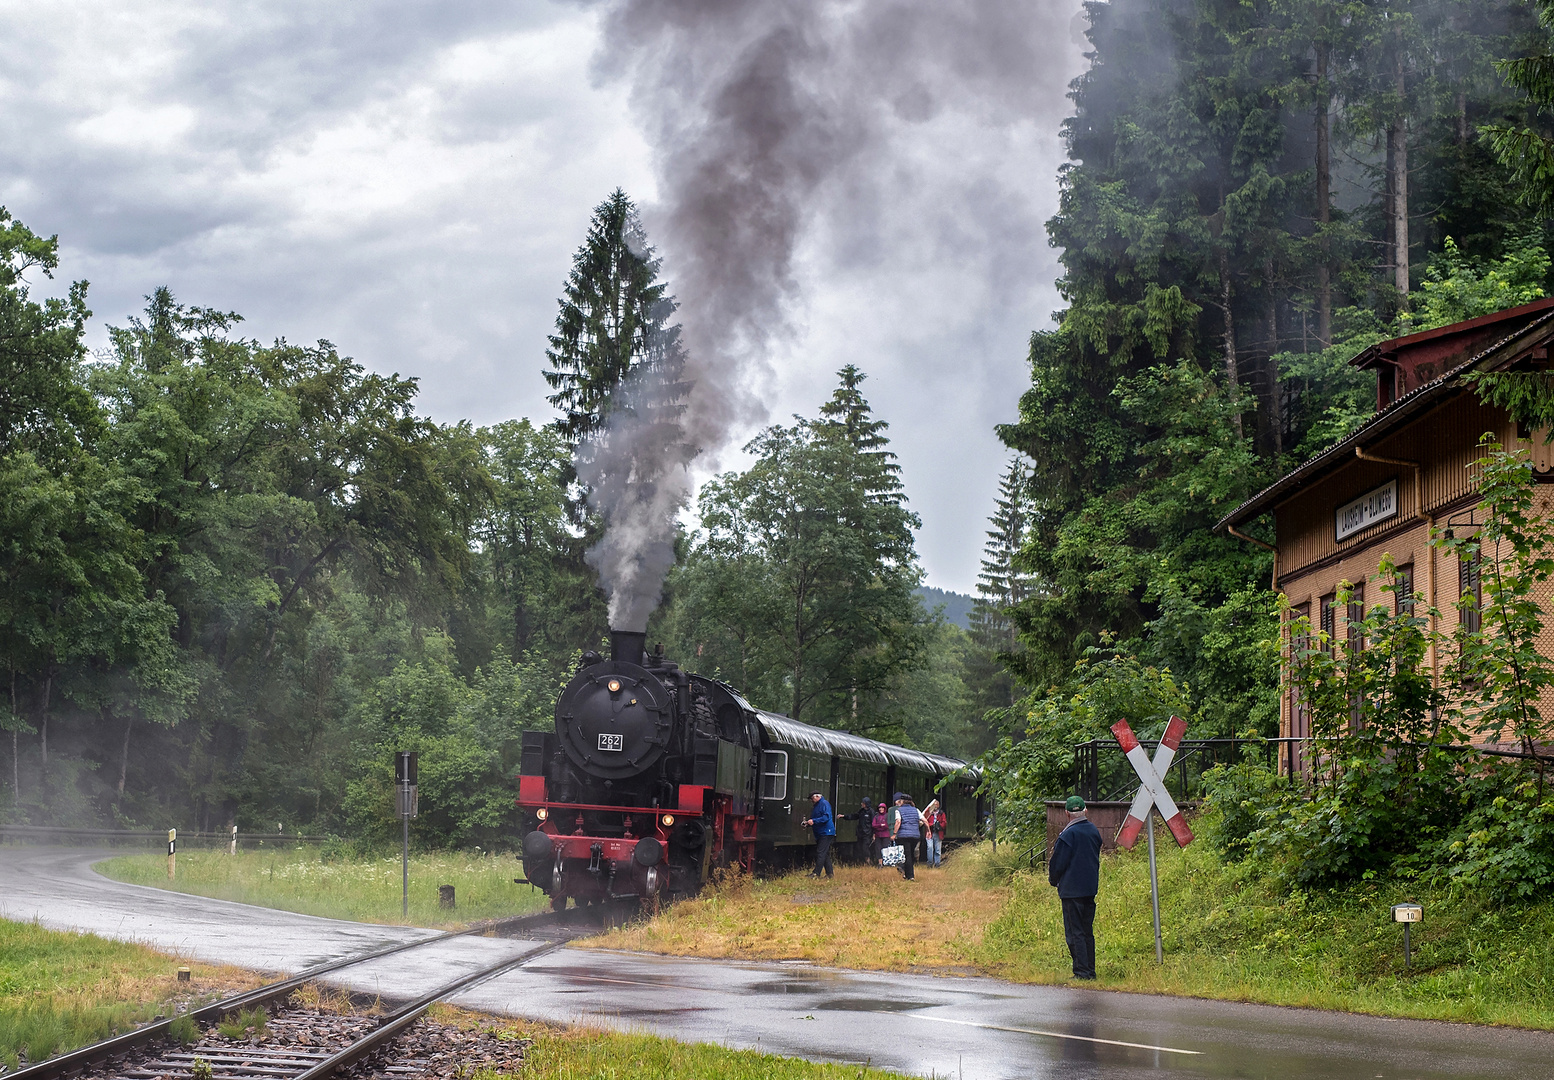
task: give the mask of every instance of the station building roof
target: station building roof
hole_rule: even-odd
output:
[[[1543,361],[1547,363],[1547,345],[1554,336],[1554,297],[1495,314],[1375,344],[1350,360],[1351,365],[1378,370],[1378,410],[1361,427],[1256,493],[1216,523],[1216,531],[1244,524],[1266,513],[1310,483],[1350,463],[1363,448],[1403,428],[1468,388],[1463,377],[1473,372],[1504,370],[1541,348]],[[1390,398],[1385,381],[1390,375],[1392,388],[1403,390]],[[1423,381],[1409,383],[1410,373]]]

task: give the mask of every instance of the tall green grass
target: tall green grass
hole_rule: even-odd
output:
[[[1338,891],[1284,892],[1238,864],[1227,864],[1202,840],[1180,851],[1162,830],[1158,840],[1165,964],[1155,963],[1146,844],[1103,860],[1096,924],[1099,987],[1375,1013],[1385,1015],[1554,1028],[1554,901],[1499,906],[1473,893],[1429,890],[1399,880],[1376,880]],[[1006,909],[987,928],[975,958],[990,973],[1022,981],[1059,982],[1070,976],[1059,901],[1041,871],[1013,873]],[[1391,904],[1403,901],[1421,902],[1425,920],[1413,928],[1413,965],[1404,970],[1402,927],[1391,920]]]
[[[0,920],[0,1061],[14,1069],[22,1056],[33,1062],[127,1030],[154,1017],[161,1010],[172,988],[177,961],[144,947],[87,935],[49,931],[35,924]]]
[[[529,886],[513,883],[523,872],[515,857],[474,852],[417,854],[410,858],[410,904],[408,921],[401,914],[401,856],[329,855],[313,846],[241,851],[235,856],[219,851],[197,851],[178,854],[176,879],[167,879],[165,855],[127,855],[97,864],[96,870],[116,880],[319,916],[369,922],[444,927],[542,910],[549,904],[545,896]],[[439,885],[454,885],[457,908],[451,911],[439,907]]]
[[[85,1006],[44,999],[14,1005],[0,1005],[0,1059],[11,1069],[17,1068],[22,1055],[31,1064],[58,1054],[129,1030],[151,1019],[157,1010],[154,1005],[109,1005]]]

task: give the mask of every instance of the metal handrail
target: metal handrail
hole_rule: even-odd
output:
[[[1188,762],[1218,747],[1264,746],[1269,750],[1267,757],[1273,759],[1278,747],[1287,746],[1292,750],[1287,757],[1289,774],[1293,776],[1296,770],[1295,744],[1337,742],[1343,737],[1279,736],[1280,737],[1183,739],[1170,769],[1177,771],[1180,798],[1188,797]],[[1093,739],[1074,745],[1075,791],[1092,801],[1111,801],[1123,796],[1129,797],[1138,790],[1137,778],[1129,773],[1120,786],[1103,797],[1100,793],[1099,755],[1102,750],[1122,750],[1116,739]],[[1431,749],[1496,757],[1554,763],[1554,756],[1475,745],[1406,742],[1397,744],[1400,748]],[[1151,752],[1159,746],[1159,740],[1140,739],[1139,743]]]

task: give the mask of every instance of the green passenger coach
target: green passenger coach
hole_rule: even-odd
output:
[[[948,818],[947,841],[958,842],[978,837],[982,801],[976,793],[981,773],[966,762],[801,723],[777,714],[755,710],[762,738],[758,852],[763,862],[786,866],[804,861],[806,847],[813,848],[812,832],[799,824],[809,816],[811,792],[820,791],[828,798],[838,819],[837,843],[852,843],[870,832],[868,822],[839,820],[842,815],[856,814],[864,798],[873,808],[900,792],[910,795],[920,811],[937,797]]]

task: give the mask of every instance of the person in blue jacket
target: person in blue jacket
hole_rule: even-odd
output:
[[[1066,800],[1067,824],[1054,844],[1048,859],[1049,883],[1057,888],[1062,907],[1066,942],[1072,958],[1074,977],[1091,981],[1096,978],[1094,926],[1102,839],[1098,829],[1088,820],[1084,799],[1076,795]]]
[[[813,828],[816,841],[816,858],[813,876],[820,877],[823,868],[826,877],[834,878],[834,871],[831,855],[831,849],[836,833],[836,828],[831,806],[820,791],[810,793],[813,807],[811,816],[803,821],[802,825]]]

